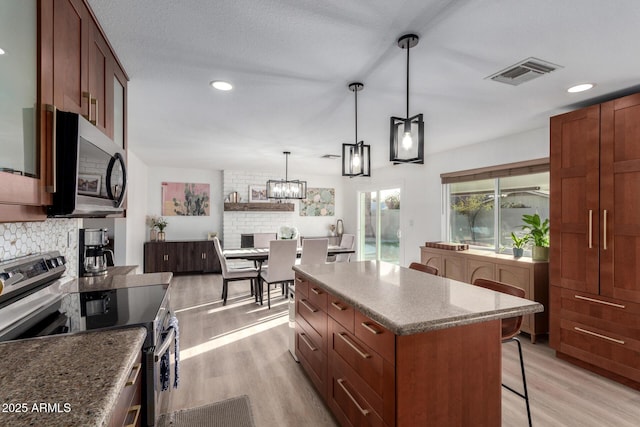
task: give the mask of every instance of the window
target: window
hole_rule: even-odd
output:
[[[523,233],[522,226],[522,215],[538,213],[543,219],[549,217],[549,183],[548,158],[534,161],[478,170],[468,171],[442,175],[447,207],[445,233],[449,242],[466,243],[474,247],[502,252],[512,247],[511,231],[520,237]]]

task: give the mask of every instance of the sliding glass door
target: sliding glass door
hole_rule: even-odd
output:
[[[359,210],[360,214],[359,221],[359,260],[380,260],[398,264],[400,260],[400,188],[363,192],[359,193]]]

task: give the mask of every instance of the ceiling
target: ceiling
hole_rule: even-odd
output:
[[[295,179],[307,173],[340,175],[341,161],[320,158],[325,154],[341,154],[341,144],[355,142],[354,94],[346,86],[355,80],[364,83],[364,90],[358,93],[358,138],[371,145],[373,169],[389,165],[389,116],[406,116],[406,52],[395,44],[399,36],[411,32],[421,36],[418,45],[410,50],[410,114],[424,113],[426,155],[542,127],[550,116],[618,94],[638,89],[640,70],[637,42],[640,38],[640,2],[636,0],[537,0],[519,1],[497,0],[323,0],[88,0],[129,76],[129,148],[148,165],[206,169],[257,170],[284,173],[284,150],[290,151],[289,176]],[[516,87],[484,79],[530,56],[563,66],[558,70]],[[576,94],[566,93],[567,87],[584,82],[596,83],[594,90]],[[229,80],[235,88],[223,93],[208,86],[211,80]]]

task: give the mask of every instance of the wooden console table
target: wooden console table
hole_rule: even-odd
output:
[[[161,241],[145,242],[144,247],[144,273],[164,272],[183,273],[203,272],[206,273],[221,273],[221,268],[219,260],[212,241],[205,240],[197,241]]]
[[[545,311],[524,316],[521,330],[531,336],[531,342],[535,343],[536,335],[549,333],[549,273],[547,261],[534,261],[528,257],[515,258],[512,256],[477,250],[456,251],[426,247],[421,247],[421,263],[438,268],[440,276],[453,279],[467,283],[471,283],[477,278],[484,278],[503,282],[525,289],[525,298],[538,302],[545,307]]]

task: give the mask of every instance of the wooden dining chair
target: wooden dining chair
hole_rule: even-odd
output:
[[[530,427],[532,424],[528,393],[521,344],[519,340],[516,336],[519,334],[523,319],[522,315],[512,318],[502,319],[501,325],[501,335],[502,343],[506,343],[512,341],[516,342],[518,348],[523,388],[524,394],[502,383],[502,386],[525,400],[529,424]],[[473,285],[522,298],[525,298],[525,290],[512,285],[488,279],[479,278],[474,280]]]
[[[299,260],[299,264],[323,264],[326,262],[328,250],[328,238],[321,238],[317,239],[302,239],[302,248],[301,257]],[[298,264],[297,260],[295,264]]]
[[[286,284],[294,282],[294,272],[292,268],[295,263],[297,255],[297,239],[292,240],[274,240],[270,242],[268,260],[268,268],[262,270],[259,277],[259,289],[260,303],[263,304],[263,284],[267,283],[268,306],[270,310],[270,284],[281,284],[284,290]],[[287,297],[285,291],[285,298]]]
[[[410,270],[411,269],[438,276],[439,272],[438,268],[420,263],[414,262],[409,265]]]
[[[219,239],[214,236],[213,243],[220,262],[223,280],[222,294],[221,297],[223,300],[223,306],[226,305],[228,292],[228,283],[232,281],[249,280],[252,294],[257,287],[258,271],[255,267],[230,268],[228,267],[226,258],[224,256]]]

